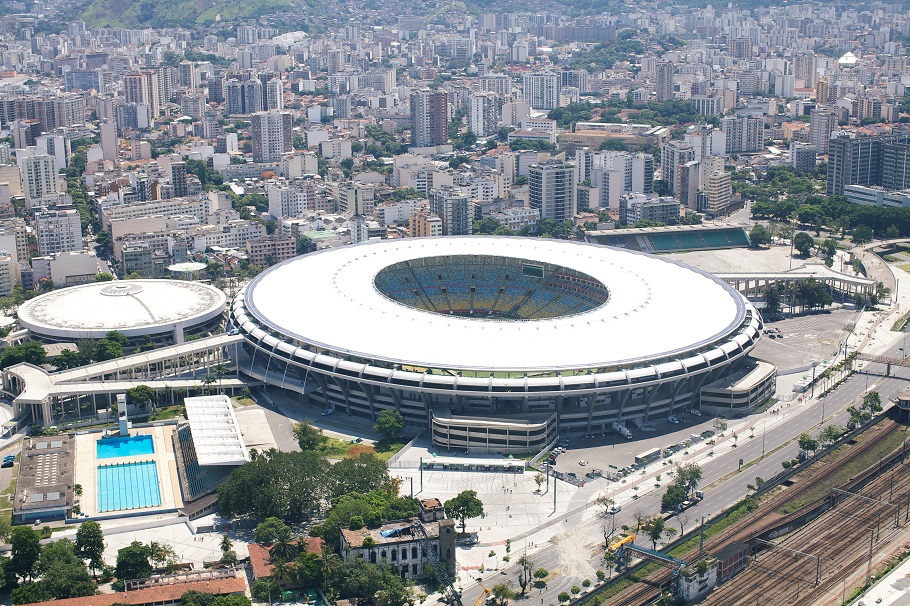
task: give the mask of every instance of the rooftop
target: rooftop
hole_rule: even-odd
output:
[[[186,412],[199,465],[241,465],[250,459],[229,397],[224,395],[209,395],[211,396],[189,397],[185,399]]]
[[[323,251],[292,259],[267,270],[247,286],[243,298],[248,313],[271,329],[292,339],[345,354],[421,367],[460,369],[512,369],[520,371],[601,367],[681,355],[729,336],[745,319],[746,303],[741,295],[719,279],[684,264],[630,251],[574,242],[528,238],[483,236],[479,237],[418,238],[367,243]],[[380,271],[392,265],[415,259],[458,255],[505,256],[533,263],[548,263],[581,272],[605,285],[610,294],[607,302],[583,313],[544,319],[491,321],[432,313],[399,303],[379,292],[374,281]],[[388,334],[421,335],[417,338],[388,339]]]
[[[172,280],[117,281],[94,283],[50,292],[23,303],[18,310],[20,323],[34,332],[74,338],[101,338],[109,331],[116,330],[128,336],[135,336],[170,330],[177,324],[192,324],[208,320],[223,312],[226,300],[224,293],[218,289],[203,283]]]

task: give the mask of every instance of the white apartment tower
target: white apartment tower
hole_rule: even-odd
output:
[[[560,75],[550,72],[534,73],[523,75],[523,85],[524,99],[533,109],[553,109],[559,107]]]
[[[576,212],[577,203],[575,181],[575,164],[559,161],[548,161],[542,163],[530,165],[529,172],[530,207],[539,210],[541,219],[550,219],[558,221],[570,220]]]

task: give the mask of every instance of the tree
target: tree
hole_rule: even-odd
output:
[[[476,491],[470,490],[460,492],[456,497],[445,502],[444,506],[449,515],[460,522],[462,532],[466,532],[466,520],[470,518],[481,517],[485,515],[484,511],[483,504],[477,496]]]
[[[597,498],[596,503],[598,507],[597,514],[599,518],[605,520],[602,530],[603,530],[605,549],[609,544],[609,539],[613,534],[615,530],[615,500],[605,495]],[[609,518],[609,525],[605,522]]]
[[[46,352],[41,344],[36,341],[30,341],[7,348],[0,357],[0,368],[6,368],[13,365],[21,363],[27,363],[39,366],[45,363],[46,359]]]
[[[13,529],[11,533],[11,560],[8,569],[20,579],[32,579],[36,572],[36,566],[41,553],[40,544],[40,537],[34,529],[28,526],[20,526]]]
[[[323,431],[313,425],[308,420],[295,424],[293,432],[302,451],[316,451],[322,449],[328,441],[328,437],[324,435]]]
[[[799,436],[798,440],[799,448],[808,454],[809,451],[815,452],[818,448],[819,444],[817,440],[813,438],[806,433],[804,433]]]
[[[525,553],[516,561],[519,566],[519,583],[521,595],[524,595],[527,587],[531,582],[534,563]]]
[[[108,272],[101,272],[96,274],[94,278],[94,282],[105,282],[114,280],[114,276]],[[105,231],[101,233],[106,233]]]
[[[88,572],[84,563],[77,554],[75,544],[67,539],[64,539],[47,544],[42,548],[36,569],[41,578],[40,583],[44,585],[54,599],[63,599],[93,595],[96,591],[96,587]]]
[[[75,544],[77,552],[82,559],[88,560],[90,568],[93,574],[104,565],[103,554],[105,547],[102,530],[100,526],[97,522],[89,520],[82,523],[77,531]]]
[[[683,465],[677,465],[675,472],[675,483],[677,483],[685,489],[687,494],[691,494],[697,487],[702,477],[702,472],[700,466],[696,462]]]
[[[493,586],[491,590],[492,595],[500,605],[504,605],[516,597],[515,593],[507,583],[500,583]]]
[[[534,476],[534,480],[537,486],[537,490],[540,491],[540,486],[544,483],[546,479],[544,475],[540,473],[538,473]]]
[[[149,405],[153,400],[155,396],[155,392],[151,387],[144,385],[140,385],[133,388],[127,389],[126,392],[127,401],[135,406],[140,406],[144,407]]]
[[[375,431],[385,439],[390,441],[401,436],[405,426],[405,421],[403,416],[398,411],[392,410],[383,410],[378,416],[374,427]]]
[[[176,561],[176,554],[172,546],[164,542],[156,541],[152,541],[148,544],[149,554],[149,558],[152,564],[158,567],[162,567],[166,564],[170,565]]]
[[[875,414],[883,410],[881,403],[880,393],[876,391],[870,391],[863,395],[863,407],[867,409],[870,413]]]
[[[271,544],[277,539],[278,535],[286,530],[289,532],[290,528],[282,521],[275,517],[269,517],[255,527],[254,535],[257,543]]]
[[[827,425],[823,430],[820,436],[822,442],[826,444],[830,444],[836,441],[840,437],[842,433],[842,429],[840,427],[833,425]]]
[[[53,360],[53,365],[59,370],[71,369],[85,364],[86,362],[83,356],[76,350],[64,349]]]
[[[687,500],[688,495],[686,489],[682,486],[676,483],[672,483],[667,489],[662,498],[662,509],[668,511],[677,509],[680,504]]]
[[[861,245],[870,242],[873,238],[873,232],[872,228],[866,225],[859,225],[853,229],[852,236],[852,242],[857,245]]]
[[[95,361],[105,361],[122,357],[124,352],[122,346],[115,341],[105,338],[98,341],[95,348]]]
[[[771,232],[762,224],[756,223],[749,234],[749,240],[753,246],[763,246],[771,243],[772,239]]]
[[[149,546],[143,544],[137,541],[133,541],[130,545],[118,550],[116,561],[115,574],[118,580],[122,581],[147,578],[152,575],[152,568],[150,562],[151,551]]]
[[[294,541],[290,527],[286,527],[278,532],[270,551],[270,554],[274,559],[287,562],[293,560],[297,557],[299,549]]]
[[[549,572],[546,568],[540,567],[535,570],[533,574],[534,578],[538,580],[537,583],[541,583],[549,576]]]
[[[794,247],[802,257],[807,257],[809,256],[814,245],[814,240],[811,235],[805,232],[799,232],[794,236],[793,243]]]
[[[220,543],[220,549],[223,555],[232,550],[233,546],[233,543],[230,538],[227,534],[222,536]]]
[[[665,528],[665,520],[661,517],[655,517],[649,522],[645,528],[645,530],[652,542],[652,548],[656,550],[656,545],[663,535]]]
[[[362,452],[355,456],[350,456],[333,465],[331,469],[331,488],[330,493],[333,499],[352,492],[367,493],[376,489],[391,488],[391,480],[387,465],[372,453]]]

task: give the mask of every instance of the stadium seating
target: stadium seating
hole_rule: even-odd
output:
[[[542,276],[534,271],[525,271],[523,260],[510,258],[466,255],[423,259],[397,264],[384,269],[375,278],[375,286],[389,297],[403,304],[438,313],[479,317],[495,317],[525,319],[536,319],[581,312],[600,305],[609,297],[606,288],[585,276],[548,264],[535,264],[536,271],[542,271]]]

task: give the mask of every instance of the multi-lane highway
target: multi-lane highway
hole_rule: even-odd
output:
[[[701,486],[707,488],[704,501],[686,511],[686,531],[691,530],[702,517],[709,518],[746,497],[749,491],[746,485],[754,483],[756,476],[768,479],[782,471],[782,461],[794,458],[798,453],[797,437],[804,432],[817,434],[821,426],[830,424],[845,425],[849,419],[846,408],[860,401],[867,388],[878,391],[884,403],[910,384],[910,368],[892,367],[892,377],[882,377],[883,365],[865,363],[861,372],[856,373],[824,398],[806,403],[777,406],[778,414],[768,412],[753,416],[744,427],[755,427],[755,437],[750,439],[748,433],[740,431],[734,447],[730,430],[718,442],[713,455],[699,459],[703,475]],[[599,494],[596,490],[580,492],[559,524],[559,531],[587,539],[576,547],[592,554],[591,565],[598,568],[600,555],[595,555],[597,538],[602,537],[601,521],[584,515],[590,501]],[[645,492],[639,499],[623,504],[622,512],[615,516],[616,528],[624,525],[635,526],[635,513],[654,514],[660,511],[662,489]],[[462,602],[470,606],[481,594],[483,586],[490,587],[498,583],[510,582],[514,591],[518,588],[518,566],[512,566],[497,573],[483,575],[481,583],[474,580],[464,586]],[[535,603],[557,605],[559,593],[581,584],[584,579],[560,574],[541,589],[529,588]],[[547,543],[543,548],[529,554],[535,566],[563,573],[567,567],[561,565],[561,551]],[[650,477],[662,470],[653,465],[641,486],[652,485]],[[882,355],[899,356],[899,342]],[[746,468],[736,474],[741,458]],[[762,426],[767,428],[762,439]]]

